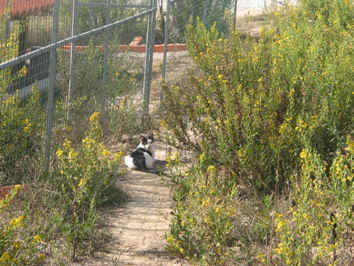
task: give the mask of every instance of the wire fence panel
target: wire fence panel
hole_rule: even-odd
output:
[[[106,125],[105,130],[122,133],[127,125],[137,132],[142,121],[134,118],[133,113],[146,113],[149,108],[151,79],[155,45],[164,44],[163,60],[162,77],[163,81],[177,80],[184,81],[189,67],[193,67],[193,62],[185,50],[186,32],[186,25],[195,23],[199,19],[209,29],[214,27],[222,34],[228,34],[234,29],[237,15],[247,9],[246,2],[260,8],[267,8],[277,1],[209,0],[72,0],[68,1],[50,0],[0,0],[0,85],[1,93],[0,176],[1,182],[9,183],[15,174],[18,178],[25,176],[19,165],[25,161],[33,158],[45,165],[44,170],[49,169],[51,156],[61,140],[57,132],[71,127],[71,134],[79,139],[84,133],[90,114],[96,110],[102,113],[102,120]],[[166,74],[166,68],[173,64],[176,70],[170,76]],[[13,129],[19,134],[12,134]],[[175,43],[170,48],[169,43]]]
[[[194,68],[193,60],[189,56],[186,50],[186,27],[190,24],[195,25],[199,21],[203,23],[208,30],[214,27],[219,32],[226,35],[233,30],[234,12],[235,1],[230,0],[167,0],[161,4],[160,19],[160,26],[157,27],[157,34],[161,33],[163,37],[164,48],[164,55],[162,67],[162,80],[165,82],[172,82],[183,83],[188,77],[188,71]],[[169,68],[174,68],[173,73],[167,74]],[[161,100],[163,100],[163,93],[161,90]]]
[[[24,179],[38,175],[43,165],[43,146],[46,128],[46,110],[43,97],[38,92],[32,93],[32,87],[35,83],[39,87],[48,87],[50,52],[48,50],[33,57],[16,61],[12,65],[0,69],[0,93],[1,97],[0,108],[0,184],[21,183]],[[12,0],[14,1],[0,0],[0,64],[38,50],[42,46],[49,45],[51,38],[53,15],[53,0],[32,1]],[[26,95],[31,95],[24,101],[23,99]]]
[[[52,25],[53,1],[27,1],[27,2],[18,0],[12,1],[1,0],[0,5],[0,23],[1,21],[0,36],[1,47],[0,56],[0,63],[35,50],[42,46],[49,44]],[[32,84],[36,80],[44,80],[48,77],[49,59],[49,53],[44,53],[33,58],[22,61],[8,69],[0,71],[0,75],[3,83],[7,82],[6,91],[13,94],[18,88],[27,88],[27,92]],[[31,2],[30,6],[28,2]],[[6,85],[4,83],[2,87]]]
[[[156,9],[156,1],[148,0],[135,1],[121,0],[74,0],[70,1],[48,0],[11,1],[0,0],[0,86],[1,92],[0,115],[0,184],[21,183],[27,177],[39,176],[34,171],[42,172],[50,169],[51,160],[55,158],[54,153],[62,141],[63,132],[74,139],[79,140],[83,137],[90,115],[96,111],[100,111],[104,130],[121,132],[123,126],[119,122],[127,122],[132,112],[143,112],[143,90],[151,79],[152,54],[147,55],[146,40],[150,32],[150,48],[153,42],[154,26],[149,20],[149,16],[153,19]],[[25,161],[37,160],[36,167],[22,167]],[[149,94],[144,98],[148,105]],[[29,169],[34,173],[28,175]],[[137,121],[133,125],[139,127]],[[123,112],[122,104],[126,107]]]
[[[157,36],[161,36],[165,47],[164,52],[164,56],[162,70],[162,81],[168,81],[177,78],[173,73],[169,78],[166,73],[169,65],[174,66],[183,65],[184,60],[186,65],[193,68],[192,60],[188,58],[187,53],[173,52],[179,50],[178,45],[171,45],[174,43],[181,44],[185,44],[186,40],[186,25],[194,25],[198,20],[209,30],[213,27],[222,35],[226,36],[236,29],[242,32],[251,30],[255,23],[251,20],[245,17],[262,14],[270,10],[284,1],[272,0],[255,0],[251,1],[245,0],[161,0],[157,26]],[[180,70],[184,73],[183,78],[188,68],[184,67]],[[241,24],[237,24],[239,18],[243,20]],[[161,99],[164,98],[161,91]]]

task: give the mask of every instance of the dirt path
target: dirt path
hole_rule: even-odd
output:
[[[104,252],[98,252],[97,257],[83,263],[71,265],[73,266],[80,266],[84,265],[88,266],[115,265],[123,266],[127,265],[144,266],[166,266],[181,265],[186,266],[190,264],[177,258],[170,257],[166,250],[165,236],[169,231],[169,225],[172,217],[171,213],[174,203],[171,197],[170,189],[167,184],[168,181],[166,177],[154,174],[137,171],[128,171],[126,175],[117,182],[121,190],[128,194],[129,200],[120,207],[113,207],[104,213],[111,240],[103,248]],[[195,66],[187,52],[179,52],[177,53],[169,53],[167,62],[166,79],[167,82],[180,82],[187,78],[189,70]],[[153,78],[151,86],[150,103],[150,112],[155,119],[159,119],[157,115],[160,104],[161,74],[162,55],[154,55],[153,74]],[[165,161],[167,153],[167,147],[160,143],[155,143],[155,158]]]
[[[130,196],[130,200],[121,208],[114,211],[114,217],[120,222],[111,230],[112,234],[117,234],[119,241],[119,265],[161,265],[165,266],[172,265],[184,265],[176,259],[169,257],[165,249],[165,234],[169,231],[170,214],[173,206],[173,202],[170,197],[170,191],[163,176],[136,171],[129,171],[124,180],[120,180],[120,187]],[[166,155],[164,147],[156,143],[156,158],[161,159],[165,159]]]
[[[120,208],[113,210],[110,214],[110,221],[112,225],[111,232],[113,238],[118,240],[118,243],[112,247],[109,251],[116,256],[115,259],[118,265],[127,265],[146,266],[144,265],[158,266],[189,265],[184,261],[170,257],[166,251],[165,235],[168,233],[170,221],[172,217],[171,213],[174,203],[171,197],[170,189],[167,184],[168,181],[166,177],[154,174],[137,171],[129,171],[123,180],[119,180],[119,186],[123,191],[129,195],[130,200]],[[151,86],[150,109],[151,114],[157,111],[160,102],[161,74],[162,55],[154,57],[153,74],[153,78]],[[174,62],[173,67],[167,68],[167,76],[169,80],[178,78],[176,71],[180,75],[185,75],[186,67],[186,60],[190,61],[186,52],[170,54],[170,61]],[[167,154],[167,147],[161,143],[154,144],[156,158],[162,160],[166,160]]]
[[[168,181],[166,177],[155,174],[132,170],[128,170],[127,174],[116,182],[118,187],[128,195],[128,200],[121,206],[104,210],[105,224],[108,228],[111,240],[107,242],[100,252],[97,252],[96,257],[84,262],[76,264],[72,264],[72,266],[87,266],[116,265],[123,266],[127,265],[144,266],[160,266],[189,265],[188,263],[177,258],[170,257],[165,248],[166,246],[165,237],[169,230],[170,221],[172,217],[171,213],[174,203],[171,197]],[[150,111],[152,113],[158,109],[160,97],[161,79],[161,68],[162,58],[161,56],[154,59],[153,74],[153,78],[151,92],[151,107]],[[166,160],[167,152],[167,147],[163,144],[158,142],[154,144],[156,158],[162,160]],[[188,57],[184,51],[181,55],[177,55],[176,59],[182,56],[181,60],[176,60],[173,69],[175,71],[176,68],[185,69],[183,61]],[[172,77],[172,79],[177,78],[175,72]],[[185,74],[182,70],[181,73]]]
[[[189,265],[176,258],[170,257],[165,248],[165,236],[169,230],[169,226],[173,204],[167,182],[166,177],[155,174],[132,170],[127,172],[125,176],[118,180],[117,185],[127,194],[129,199],[121,207],[113,207],[104,213],[106,219],[105,223],[108,228],[111,240],[103,247],[103,251],[97,253],[95,258],[75,265],[97,266],[106,265],[115,265],[124,266],[128,265],[143,266],[160,266]],[[166,158],[166,149],[162,143],[155,143],[155,158],[162,160]]]

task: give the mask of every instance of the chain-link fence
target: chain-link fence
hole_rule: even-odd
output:
[[[124,104],[130,108],[143,108],[140,113],[148,112],[149,107],[154,43],[164,45],[164,53],[159,55],[162,57],[162,78],[164,82],[171,80],[184,80],[189,66],[194,66],[185,49],[185,30],[187,24],[196,22],[198,18],[208,28],[214,26],[220,33],[227,34],[237,27],[238,15],[268,9],[278,1],[268,0],[120,0],[0,0],[0,86],[1,90],[0,137],[0,176],[13,176],[16,169],[21,169],[24,161],[34,157],[34,153],[38,154],[38,164],[44,163],[44,169],[48,169],[52,152],[53,138],[57,138],[56,130],[70,126],[74,134],[81,136],[90,113],[98,109],[107,116],[106,123],[135,124],[137,128],[141,122],[129,116],[129,112],[123,115],[112,111],[119,109]],[[125,95],[134,95],[128,104]],[[173,66],[173,71],[167,76],[167,70]],[[26,139],[26,144],[16,145]],[[35,97],[39,98],[37,107]],[[114,128],[119,131],[119,124]],[[17,94],[19,98],[10,97]]]
[[[149,91],[151,82],[156,5],[156,0],[129,1],[125,0],[73,0],[69,1],[51,0],[0,0],[0,84],[1,92],[0,115],[0,184],[21,182],[28,169],[24,161],[31,161],[32,173],[41,169],[48,171],[54,150],[53,146],[60,138],[59,131],[70,128],[71,134],[82,136],[90,116],[95,111],[101,111],[103,123],[119,123],[116,110],[123,104],[131,108],[141,108],[139,112],[147,112],[149,104]],[[143,43],[131,44],[136,36],[143,36]],[[127,95],[137,95],[127,104]]]
[[[157,33],[164,44],[164,52],[162,68],[162,80],[167,82],[172,80],[174,81],[183,79],[186,75],[188,68],[193,66],[192,60],[188,57],[187,53],[173,52],[179,50],[173,43],[186,43],[186,26],[189,24],[195,24],[198,19],[208,29],[214,28],[221,34],[226,35],[235,30],[252,32],[254,30],[258,32],[259,28],[252,28],[257,24],[258,27],[261,23],[254,23],[254,16],[261,16],[271,10],[279,4],[283,4],[290,1],[266,0],[169,0],[160,0],[159,7],[157,27]],[[167,74],[168,68],[177,68],[179,71],[180,75],[175,75],[178,71],[174,71],[169,77]],[[261,17],[258,19],[262,20],[265,19]],[[247,18],[252,16],[252,20]],[[297,2],[293,0],[292,3]]]
[[[186,26],[189,24],[195,24],[198,20],[203,23],[205,27],[209,29],[214,26],[217,31],[223,34],[227,34],[233,30],[233,24],[236,18],[235,14],[236,14],[237,1],[233,0],[220,0],[216,1],[212,0],[167,0],[162,3],[160,8],[157,31],[161,30],[163,36],[164,48],[164,54],[162,66],[162,80],[165,82],[173,81],[175,83],[177,80],[179,83],[184,81],[190,68],[193,68],[193,62],[186,52],[177,52],[178,49],[174,49],[173,43],[181,43],[185,44],[186,40]],[[169,72],[169,68],[174,68],[174,72]],[[161,101],[163,98],[163,93],[161,90]]]

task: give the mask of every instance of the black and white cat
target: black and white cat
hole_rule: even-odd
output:
[[[149,170],[154,168],[155,161],[154,156],[153,148],[152,145],[154,141],[154,139],[153,134],[149,134],[151,135],[141,137],[140,142],[136,149],[133,151],[128,155],[124,157],[124,161],[128,168],[132,169],[145,170]]]

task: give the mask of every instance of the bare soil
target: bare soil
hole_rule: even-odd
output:
[[[128,195],[128,200],[120,206],[113,206],[104,210],[105,224],[108,228],[110,240],[107,241],[100,251],[96,253],[94,258],[77,263],[73,263],[72,266],[87,265],[130,265],[143,266],[147,265],[158,266],[190,265],[187,262],[175,257],[171,257],[166,250],[166,244],[165,239],[166,235],[169,231],[169,226],[171,219],[171,213],[174,203],[171,196],[168,180],[165,176],[146,172],[132,170],[128,170],[126,175],[117,181],[117,186]],[[158,110],[160,98],[162,57],[161,55],[154,58],[150,111],[152,113]],[[170,80],[174,80],[186,74],[186,66],[190,60],[186,52],[181,52],[177,53],[172,53],[173,58],[168,59],[174,63],[168,66],[167,72],[167,76]],[[160,142],[155,142],[155,158],[162,160],[166,160],[167,152],[170,148]],[[112,147],[113,151],[118,147]]]

